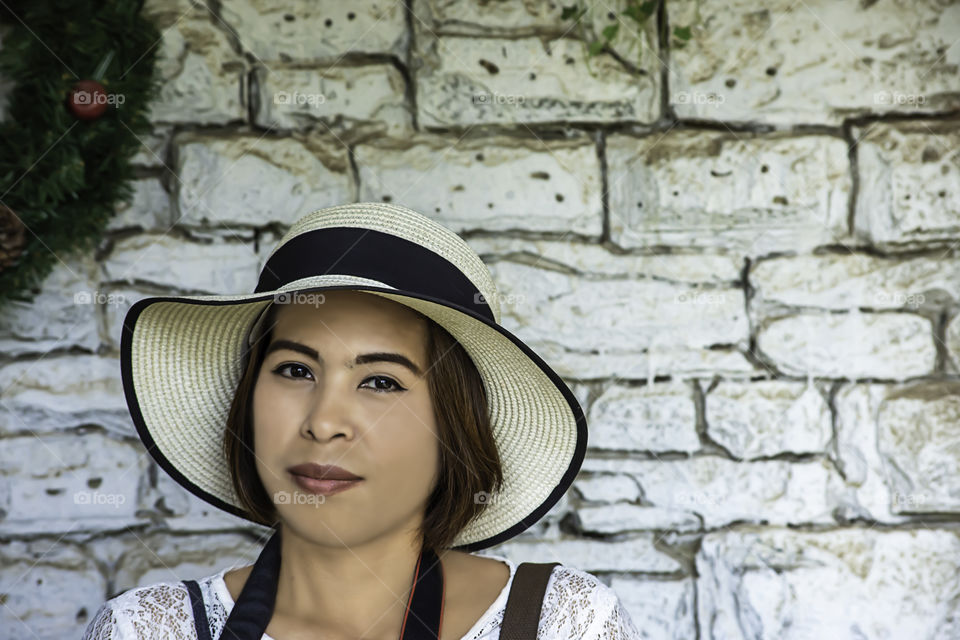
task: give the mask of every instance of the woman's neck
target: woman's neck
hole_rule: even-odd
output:
[[[277,618],[291,624],[304,624],[316,633],[325,630],[333,637],[337,633],[352,637],[397,639],[402,626],[420,553],[418,543],[404,536],[382,537],[361,545],[345,546],[324,546],[303,538],[285,527],[281,539],[281,559],[274,613]],[[421,575],[427,567],[420,567]]]

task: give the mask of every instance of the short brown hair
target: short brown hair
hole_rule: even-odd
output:
[[[485,389],[478,371],[463,346],[431,318],[411,309],[427,322],[427,380],[438,431],[440,468],[438,480],[428,500],[420,533],[423,546],[436,552],[449,548],[462,529],[482,512],[489,500],[478,500],[475,494],[498,492],[503,483],[501,460],[493,436]],[[229,410],[223,445],[235,490],[243,507],[257,523],[278,529],[279,517],[274,504],[261,482],[254,463],[252,411],[253,390],[269,344],[278,307],[271,302],[265,317],[261,336],[244,354],[244,369]]]

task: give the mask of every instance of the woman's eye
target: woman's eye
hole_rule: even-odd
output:
[[[368,381],[385,381],[393,387],[386,388],[374,386],[369,388],[375,392],[384,393],[402,391],[407,390],[393,379],[385,376],[372,376],[364,380],[364,384]],[[308,368],[297,363],[287,363],[276,368],[272,371],[285,378],[292,379],[307,379],[300,375],[285,375],[280,372],[287,370],[301,370],[312,376]]]
[[[402,391],[406,388],[401,387],[397,382],[390,378],[385,376],[373,376],[366,379],[364,382],[368,380],[375,380],[386,381],[396,387],[392,389],[376,388],[372,388],[373,391],[382,393],[387,392],[393,392]]]
[[[294,368],[305,371],[309,373],[309,370],[305,366],[295,363],[288,363],[278,367],[274,369],[274,373],[278,373],[289,368]],[[297,379],[301,376],[289,376],[281,374],[283,378],[284,377]]]

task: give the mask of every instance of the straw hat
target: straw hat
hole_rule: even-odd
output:
[[[556,504],[571,485],[582,464],[587,442],[586,422],[581,407],[566,384],[531,348],[500,325],[499,299],[491,274],[478,255],[454,232],[414,210],[393,204],[366,202],[319,209],[295,221],[268,257],[253,294],[149,297],[135,302],[124,317],[121,342],[121,370],[126,401],[140,438],[161,468],[193,494],[221,510],[252,521],[235,494],[222,444],[228,411],[242,372],[242,354],[257,335],[268,305],[287,302],[293,292],[346,289],[370,292],[416,310],[444,327],[464,348],[473,361],[486,387],[493,434],[501,457],[505,484],[454,541],[453,548],[472,551],[502,543],[532,526]]]

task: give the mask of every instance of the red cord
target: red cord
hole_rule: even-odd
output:
[[[445,587],[443,566],[441,561],[440,565],[441,579],[442,590],[441,593],[441,602],[440,621],[438,627],[438,638],[440,637],[442,628],[443,620],[443,611],[445,595]]]
[[[420,562],[420,558],[418,557],[417,567],[416,567],[414,579],[404,617],[400,636],[402,638],[405,630],[406,624],[410,609],[419,574]]]

